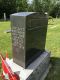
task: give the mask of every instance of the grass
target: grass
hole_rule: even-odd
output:
[[[12,27],[10,27],[10,22],[9,21],[5,22],[0,22],[0,50],[5,56],[5,54],[8,50],[9,54],[9,57],[13,56],[11,54],[12,51],[11,48],[12,50],[11,45],[11,34],[10,33],[6,33],[6,30],[8,30]]]
[[[46,49],[50,50],[51,52],[51,59],[52,67],[46,79],[47,80],[60,80],[60,19],[55,19],[52,21],[53,20],[49,20],[48,30],[47,34],[46,45]]]
[[[1,51],[4,56],[6,55],[6,52],[9,52],[9,56],[11,59],[12,55],[12,51],[11,48],[12,50],[11,43],[11,34],[9,33],[5,33],[5,31],[10,29],[10,22],[8,21],[6,22],[0,22],[0,53]],[[0,73],[1,71],[1,60],[0,62]],[[1,80],[1,79],[0,78],[0,80]]]
[[[49,21],[48,25],[49,23],[48,28],[46,42],[46,49],[50,51],[51,51],[51,58],[52,68],[51,68],[49,73],[46,79],[47,80],[60,80],[60,19],[54,19],[52,20],[54,21],[50,20]],[[12,46],[11,42],[12,44],[11,39],[11,34],[9,33],[5,33],[6,30],[10,29],[10,22],[8,21],[4,22],[0,22],[0,50],[3,54],[5,56],[7,50],[9,52],[9,56],[11,59],[12,55],[12,47],[10,46]],[[0,63],[0,71],[1,69],[1,61]]]

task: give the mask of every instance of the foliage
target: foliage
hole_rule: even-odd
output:
[[[30,10],[37,12],[48,12],[48,14],[54,17],[59,16],[60,14],[60,1],[56,0],[33,0],[32,4],[30,4],[30,8],[29,6]]]
[[[6,14],[8,18],[10,14],[16,12],[16,0],[2,0],[0,3],[2,4],[0,5],[1,7],[0,12],[2,13],[6,13]],[[3,6],[1,6],[1,5],[2,5]],[[1,11],[1,9],[2,9],[2,10]]]
[[[21,11],[19,12],[23,11],[27,11],[28,3],[27,5],[27,0],[16,0],[16,4],[17,12],[18,12]]]
[[[0,16],[2,17],[5,12],[7,16],[8,19],[10,15],[11,14],[16,12],[27,11],[28,3],[27,5],[27,0],[1,0],[0,3]]]
[[[49,12],[49,9],[51,5],[51,0],[33,0],[32,5],[33,3],[33,8],[32,6],[33,10],[33,11],[40,12]],[[48,6],[48,4],[49,4],[49,5]]]
[[[0,0],[0,18],[4,17],[3,16],[3,13],[6,13],[7,17],[8,18],[10,14],[17,12],[29,11],[32,12],[48,12],[50,16],[57,17],[59,17],[60,15],[60,1],[58,0],[32,0],[32,4],[31,2],[29,5],[28,0]]]
[[[3,15],[2,11],[3,9],[2,4],[2,0],[0,0],[0,18],[2,18],[2,13]]]
[[[28,4],[28,8],[26,9],[30,12],[33,12],[34,11],[33,6],[33,4]]]
[[[51,15],[54,17],[59,17],[60,15],[60,1],[56,3],[52,9],[52,10],[50,14]]]

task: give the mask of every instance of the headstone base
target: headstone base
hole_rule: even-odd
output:
[[[20,79],[21,80],[44,80],[48,72],[50,67],[49,62],[50,64],[50,53],[46,52],[43,52],[42,55],[41,55],[33,62],[26,68],[28,69],[25,69],[22,67],[13,62],[13,59],[9,60],[6,60],[7,62],[10,66],[13,72],[17,73],[19,75]]]

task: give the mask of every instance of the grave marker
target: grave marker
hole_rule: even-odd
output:
[[[43,14],[34,12],[19,12],[21,13],[16,13],[11,15],[11,22],[12,36],[12,41],[13,55],[13,61],[19,65],[25,68],[32,62],[40,55],[45,51],[46,36],[47,29],[48,19],[47,14]]]

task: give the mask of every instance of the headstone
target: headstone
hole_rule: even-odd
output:
[[[19,65],[25,68],[31,63],[40,55],[45,51],[46,36],[47,29],[48,19],[47,14],[43,14],[34,12],[22,12],[18,13],[12,14],[10,18],[11,18],[11,22],[12,36],[12,41],[13,55],[13,61]]]
[[[6,21],[6,13],[4,13],[4,21]]]

